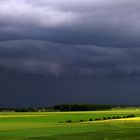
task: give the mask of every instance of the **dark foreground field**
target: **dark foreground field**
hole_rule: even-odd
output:
[[[130,109],[120,109],[109,111],[84,112],[49,112],[27,113],[16,113],[12,112],[6,113],[0,113],[0,140],[56,140],[140,140],[140,109],[132,108],[128,108]],[[116,116],[123,116],[128,115],[130,114],[135,114],[136,116],[137,117],[131,118],[101,120],[95,121],[96,118],[100,118],[107,117],[105,118]],[[65,121],[70,120],[73,122],[68,123]],[[93,121],[88,121],[91,117]]]

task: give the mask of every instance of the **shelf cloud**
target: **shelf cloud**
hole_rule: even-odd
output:
[[[22,39],[42,39],[65,43],[84,44],[88,44],[106,46],[133,46],[138,46],[140,33],[139,22],[140,24],[140,10],[139,8],[140,2],[136,0],[109,0],[105,1],[101,0],[91,0],[83,1],[79,0],[75,1],[53,0],[40,0],[42,1],[34,0],[0,0],[0,39],[2,40],[19,38]]]
[[[140,52],[140,48],[119,48],[101,47],[90,45],[73,45],[54,43],[45,41],[33,40],[26,40],[20,41],[4,41],[0,43],[0,67],[5,69],[16,70],[26,73],[47,75],[60,76],[73,76],[77,75],[84,76],[131,76],[140,75],[140,64],[139,60],[140,58],[139,54]]]

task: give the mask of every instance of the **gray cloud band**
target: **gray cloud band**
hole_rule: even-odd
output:
[[[14,38],[13,35],[15,35],[15,37],[20,36],[20,38],[44,39],[48,39],[57,41],[73,43],[79,43],[99,45],[106,46],[110,45],[111,46],[138,46],[140,38],[140,29],[139,25],[140,21],[140,8],[139,10],[140,2],[137,0],[106,0],[108,1],[100,0],[90,0],[84,1],[78,0],[75,2],[74,0],[70,1],[58,0],[40,0],[42,1],[34,0],[0,0],[0,39],[3,40],[10,39]]]
[[[9,70],[15,70],[20,72],[36,74],[42,74],[48,76],[48,75],[59,76],[70,76],[74,75],[87,76],[112,76],[110,75],[117,76],[131,76],[140,74],[140,64],[139,60],[140,58],[139,54],[140,52],[140,48],[120,48],[100,47],[96,46],[78,45],[72,45],[60,44],[43,41],[27,40],[21,41],[5,41],[0,43],[0,67]]]

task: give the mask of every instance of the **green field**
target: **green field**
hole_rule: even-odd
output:
[[[0,140],[55,140],[140,140],[140,109],[132,108],[128,108],[130,109],[118,109],[110,111],[105,111],[77,112],[33,112],[29,113],[1,112],[0,115]],[[98,117],[99,118],[105,117],[120,116],[128,115],[129,114],[135,114],[136,116],[135,118],[119,119],[111,120],[89,121],[88,121],[91,117],[93,120]],[[66,123],[67,120],[72,120],[72,122],[70,123]],[[79,122],[79,120],[86,120],[83,122]]]

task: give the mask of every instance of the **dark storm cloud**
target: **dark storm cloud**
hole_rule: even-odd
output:
[[[0,43],[0,67],[5,69],[12,70],[16,70],[21,71],[26,73],[37,74],[49,75],[58,76],[73,76],[77,75],[84,76],[91,76],[104,75],[102,76],[111,75],[118,75],[123,76],[140,75],[140,63],[139,61],[140,57],[139,55],[140,51],[140,47],[134,48],[118,48],[102,47],[86,45],[69,45],[65,44],[53,43],[44,41],[26,40],[20,41],[16,41],[4,41]]]
[[[11,38],[12,40],[14,35],[16,39],[18,35],[19,38],[46,39],[57,41],[73,43],[79,43],[99,45],[106,46],[138,46],[139,42],[140,30],[139,23],[140,25],[140,8],[139,10],[140,2],[137,0],[105,0],[88,0],[84,1],[80,0],[75,1],[73,0],[69,1],[59,0],[47,0],[49,1],[41,0],[0,0],[0,39],[2,40]],[[3,36],[4,32],[6,34],[4,38]]]
[[[0,106],[8,106],[12,107],[23,106],[42,106],[66,103],[97,103],[101,104],[105,103],[118,104],[139,104],[139,94],[140,90],[139,86],[140,66],[140,45],[140,1],[136,0],[68,0],[70,1],[62,0],[0,0],[0,82]]]

